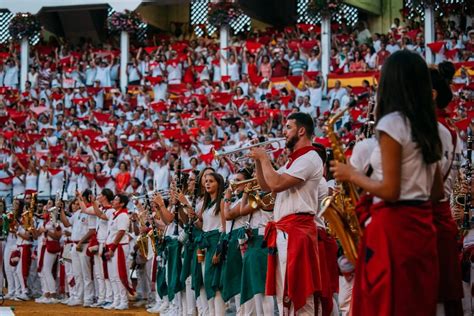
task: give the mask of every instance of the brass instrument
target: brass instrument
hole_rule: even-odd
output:
[[[321,216],[328,222],[328,226],[330,233],[336,236],[341,243],[344,253],[348,260],[355,264],[357,260],[357,246],[362,233],[355,211],[355,207],[359,197],[357,190],[354,184],[349,182],[337,183],[338,189],[334,191],[332,196],[323,199],[322,204]],[[334,125],[349,108],[347,108],[330,118],[327,124],[327,133],[334,155],[334,159],[342,163],[346,163],[346,159],[343,150],[342,145],[334,129]]]
[[[271,192],[267,193],[261,192],[261,188],[258,183],[256,178],[246,179],[248,180],[236,181],[230,181],[229,186],[234,193],[240,185],[246,185],[244,192],[249,194],[248,198],[248,202],[251,208],[255,210],[261,208],[265,209],[272,208],[274,204],[274,198]]]
[[[22,224],[25,230],[28,232],[32,231],[35,227],[34,226],[34,216],[36,208],[37,198],[37,193],[32,193],[31,197],[31,201],[29,206],[27,210],[26,211],[22,213]]]
[[[136,241],[139,252],[142,257],[147,258],[148,256],[148,233],[144,233],[139,236]],[[143,214],[138,214],[138,220],[141,226],[145,228],[146,224],[141,215]]]
[[[212,151],[215,160],[219,161],[222,157],[228,157],[230,161],[234,163],[243,161],[248,160],[248,157],[246,156],[237,157],[236,155],[241,153],[246,150],[249,150],[256,147],[267,146],[271,144],[276,143],[277,144],[277,148],[267,150],[267,153],[271,153],[280,150],[281,148],[280,142],[285,141],[285,138],[275,138],[275,139],[254,144],[243,147],[233,150],[227,151],[223,151],[219,152],[214,149]],[[233,159],[229,157],[230,155]]]
[[[248,202],[251,208],[255,210],[256,209],[266,209],[273,208],[274,202],[275,204],[275,200],[271,192],[267,193],[262,193],[258,191],[251,194],[250,194],[248,198]]]
[[[229,186],[232,192],[234,192],[242,185],[246,185],[250,183],[252,183],[254,187],[256,185],[258,186],[256,178],[252,178],[250,179],[239,181],[231,181],[229,182]],[[252,191],[254,190],[249,190]],[[259,190],[259,187],[258,188]]]

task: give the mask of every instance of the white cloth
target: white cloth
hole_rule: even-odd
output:
[[[460,162],[460,158],[462,150],[462,144],[456,133],[456,148],[454,148],[453,140],[451,134],[448,129],[444,126],[438,122],[438,129],[440,138],[442,143],[443,153],[443,157],[440,162],[440,167],[442,176],[448,175],[444,184],[444,196],[448,197],[451,195],[454,182],[457,176],[457,171],[459,167]]]
[[[435,171],[436,164],[427,165],[424,163],[421,151],[417,143],[412,140],[411,127],[408,120],[405,120],[399,112],[393,112],[382,117],[379,121],[376,127],[376,133],[385,132],[402,146],[401,189],[399,200],[421,200],[425,201],[429,199]],[[382,160],[380,146],[377,146],[371,155],[370,162],[374,170],[373,174],[373,178],[377,180],[382,180],[383,176],[382,167]]]
[[[221,215],[219,214],[214,214],[216,206],[215,203],[213,206],[209,208],[204,210],[202,215],[203,219],[203,221],[202,230],[205,232],[209,232],[215,230],[223,231],[222,230],[222,226]]]
[[[366,173],[369,167],[370,163],[370,157],[373,151],[377,146],[377,140],[374,138],[368,138],[363,140],[356,143],[353,149],[352,154],[350,158],[350,164],[356,169],[360,172]]]
[[[111,218],[109,218],[108,235],[106,241],[107,244],[113,244],[118,233],[122,230],[126,232],[122,237],[119,243],[127,243],[129,242],[129,238],[127,234],[129,227],[130,220],[128,214],[124,213],[119,213],[121,214],[112,214]]]
[[[287,164],[281,167],[277,172],[281,174],[285,173],[293,177],[303,180],[303,182],[287,190],[277,193],[275,201],[274,214],[274,219],[277,221],[285,216],[297,213],[311,213],[316,214],[318,207],[318,197],[315,193],[315,188],[317,188],[322,177],[323,171],[323,163],[316,151],[312,150],[299,157],[293,162],[287,170]]]

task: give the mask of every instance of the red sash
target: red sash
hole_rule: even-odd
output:
[[[152,271],[152,283],[156,282],[157,267],[157,263],[156,256],[155,254],[153,258]]]
[[[125,254],[123,249],[122,244],[118,244],[116,250],[118,270],[119,277],[123,285],[129,293],[130,295],[134,295],[135,294],[135,290],[131,284],[129,284],[128,279],[128,275],[127,271]],[[114,245],[106,245],[109,250],[113,249]]]
[[[59,292],[60,294],[64,294],[65,292],[65,286],[66,278],[65,267],[64,263],[61,263],[59,267]]]
[[[32,257],[31,250],[31,245],[20,245],[19,247],[23,248],[22,249],[21,253],[22,269],[22,274],[24,281],[25,285],[27,284],[27,280],[31,263],[31,255]]]
[[[432,207],[430,202],[419,204],[405,202],[391,203],[380,202],[370,207],[371,221],[367,226],[361,239],[352,299],[352,316],[403,316],[407,315],[430,316],[435,315],[438,290],[438,266],[435,228],[433,224]]]
[[[314,220],[314,216],[303,214],[299,215],[293,214],[284,217],[277,222],[268,222],[265,231],[265,240],[269,249],[269,253],[267,261],[266,294],[271,296],[276,295],[276,247],[277,229],[284,231],[288,234],[287,263],[284,284],[284,301],[294,304],[295,312],[306,304],[306,298],[312,295],[320,294],[322,290],[319,259],[318,254],[318,234]]]
[[[319,254],[322,289],[321,301],[322,309],[322,315],[327,316],[331,315],[333,308],[333,294],[338,292],[339,274],[337,262],[337,254],[338,248],[334,238],[327,234],[325,230],[321,228],[318,228],[318,248]]]
[[[459,300],[463,298],[461,267],[459,255],[457,237],[458,233],[458,229],[452,217],[449,202],[444,202],[433,204],[434,226],[435,224],[437,235],[437,242],[439,261],[439,287],[438,300],[441,302],[452,300]]]
[[[40,255],[38,263],[37,271],[39,274],[42,270],[44,260],[44,256],[46,251],[46,245],[47,244],[43,243],[41,249]]]
[[[102,263],[102,265],[104,276],[105,279],[109,279],[109,277],[107,265],[107,260],[105,258],[104,254],[103,254],[100,259]],[[104,249],[102,250],[105,251],[108,249],[106,248]]]

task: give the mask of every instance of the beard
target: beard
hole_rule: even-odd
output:
[[[294,148],[299,139],[298,136],[293,136],[289,138],[286,142],[286,147],[292,151],[293,151]]]

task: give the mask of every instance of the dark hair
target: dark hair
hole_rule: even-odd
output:
[[[442,76],[438,70],[434,68],[430,68],[430,72],[433,89],[436,90],[437,93],[435,101],[438,108],[442,109],[446,108],[451,101],[453,97],[452,92],[448,83]]]
[[[327,160],[327,156],[326,149],[323,144],[317,143],[312,143],[312,146],[315,147],[316,151],[320,157],[323,163],[324,164],[325,164]]]
[[[249,168],[241,168],[243,169],[239,169],[237,173],[242,174],[246,180],[252,178],[253,171]]]
[[[82,194],[82,197],[89,203],[91,202],[91,198],[92,192],[90,189],[85,189]]]
[[[394,112],[401,112],[402,116],[409,121],[413,140],[417,143],[421,150],[424,162],[428,164],[433,163],[441,159],[442,146],[438,131],[434,103],[432,99],[432,86],[428,68],[422,57],[407,50],[402,50],[389,55],[382,68],[379,87],[377,95],[377,102],[376,117],[377,121],[387,114]]]
[[[439,72],[444,79],[447,80],[448,84],[450,84],[451,83],[453,78],[456,71],[455,67],[453,63],[448,61],[445,61],[438,64],[438,68]]]
[[[197,177],[195,185],[197,185],[198,186],[197,193],[198,196],[201,196],[205,193],[203,191],[202,193],[201,186],[202,178],[207,170],[212,170],[212,172],[215,172],[215,169],[212,167],[206,167],[200,171]]]
[[[105,197],[109,203],[110,202],[114,199],[114,194],[112,190],[108,188],[105,188],[101,190],[101,195],[105,196]]]
[[[305,128],[306,136],[309,138],[311,138],[313,134],[314,130],[314,124],[313,120],[309,114],[300,112],[296,112],[298,113],[293,113],[288,116],[286,120],[295,120],[296,124],[298,128],[304,127]]]
[[[129,197],[127,195],[123,194],[117,194],[116,197],[118,197],[120,202],[120,203],[124,205],[125,208],[129,202]]]
[[[225,184],[224,179],[219,173],[215,172],[212,173],[207,176],[211,176],[217,181],[218,185],[218,190],[216,199],[215,203],[216,205],[214,215],[216,215],[220,213],[220,203],[223,197]],[[202,209],[201,210],[201,214],[205,211],[209,203],[210,201],[211,203],[211,198],[210,194],[206,191],[204,194],[203,201]]]

